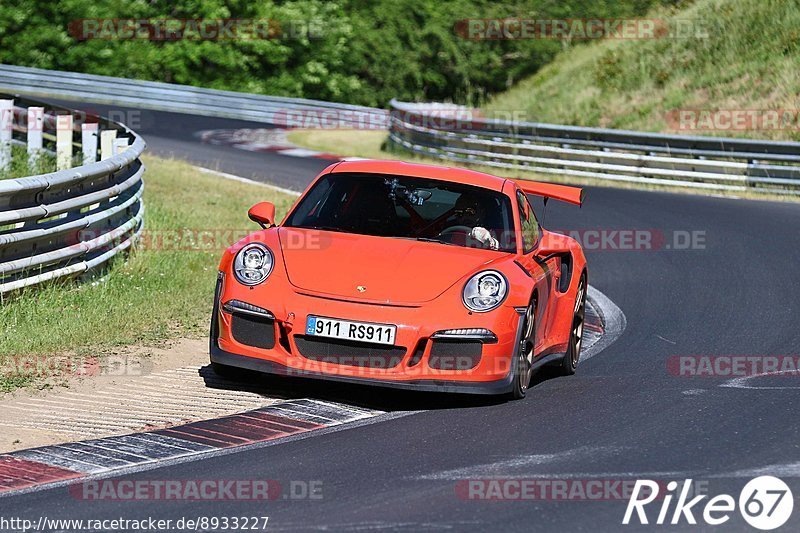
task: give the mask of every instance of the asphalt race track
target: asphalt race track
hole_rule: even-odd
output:
[[[463,480],[522,478],[556,480],[623,479],[704,480],[711,494],[737,494],[748,480],[761,473],[779,476],[800,496],[800,432],[797,377],[760,378],[732,383],[725,377],[682,377],[668,371],[669,356],[796,355],[800,332],[797,326],[800,205],[591,187],[583,209],[550,203],[544,225],[555,230],[606,230],[605,250],[587,246],[590,283],[611,298],[627,316],[627,330],[617,342],[580,366],[575,377],[542,379],[523,401],[503,403],[492,400],[297,383],[299,396],[342,401],[391,413],[365,423],[288,442],[126,475],[128,479],[259,479],[321,482],[322,499],[277,499],[269,502],[81,501],[63,487],[0,498],[1,515],[38,517],[43,514],[68,518],[269,516],[269,530],[404,530],[613,531],[642,528],[620,526],[628,500],[586,501],[488,501],[464,497]],[[140,128],[152,154],[172,154],[205,166],[299,190],[328,163],[201,144],[190,134],[197,129],[249,127],[246,123],[144,111],[153,121]],[[635,230],[651,236],[657,250],[615,250],[612,230]],[[675,249],[691,231],[703,238],[691,249]],[[736,512],[724,529],[752,530]],[[800,523],[797,512],[783,530],[798,530]],[[647,515],[654,521],[660,504],[653,504]],[[684,520],[676,530],[693,529]],[[587,232],[585,245],[597,242]]]
[[[253,178],[300,192],[317,173],[328,164],[324,161],[246,151],[225,146],[200,143],[193,133],[201,130],[218,129],[271,128],[271,126],[261,123],[147,110],[141,110],[96,104],[89,104],[50,99],[45,100],[93,114],[109,116],[124,123],[143,137],[147,144],[147,153],[167,157],[181,158],[203,167],[249,178]]]

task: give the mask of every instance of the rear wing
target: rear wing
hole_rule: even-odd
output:
[[[515,179],[514,181],[524,193],[544,197],[545,201],[550,198],[581,206],[583,202],[585,191],[578,187],[567,186],[519,179]]]

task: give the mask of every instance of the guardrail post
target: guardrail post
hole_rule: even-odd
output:
[[[83,162],[84,165],[96,162],[97,158],[98,128],[98,123],[85,123],[81,125]]]
[[[114,142],[116,138],[116,130],[105,130],[100,133],[101,155],[101,159],[105,160],[115,155],[114,148]]]
[[[118,123],[108,122],[83,125],[77,129],[78,111],[73,110],[64,115],[50,114],[47,104],[27,100],[32,105],[13,107],[8,101],[3,103],[0,119],[6,118],[11,127],[10,143],[17,143],[17,135],[27,133],[28,154],[24,159],[12,161],[12,169],[27,161],[37,162],[35,172],[47,172],[37,176],[0,181],[0,228],[0,302],[9,293],[53,280],[82,276],[87,272],[98,273],[105,269],[112,257],[126,253],[143,224],[142,173],[144,169],[139,158],[146,144],[135,132]],[[103,136],[107,157],[115,159],[115,165],[97,162],[98,135],[104,124],[109,131]],[[70,169],[65,173],[41,168],[42,161],[52,153],[56,156],[59,169]],[[76,235],[76,228],[88,230]],[[114,150],[124,151],[115,157]],[[56,151],[51,152],[54,139]],[[122,136],[115,146],[114,139]]]
[[[56,154],[57,170],[63,170],[71,168],[72,164],[73,115],[58,115],[56,122]]]
[[[0,171],[5,171],[9,169],[11,165],[11,146],[13,127],[14,112],[13,105],[13,100],[8,99],[0,100]]]
[[[113,140],[114,151],[113,149],[114,156],[123,152],[128,148],[129,144],[128,139],[124,138],[119,138]]]
[[[44,107],[29,107],[27,111],[27,143],[28,163],[30,168],[33,170],[36,166],[43,147]]]

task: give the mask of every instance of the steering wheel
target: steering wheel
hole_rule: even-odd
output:
[[[459,233],[463,233],[468,236],[471,235],[473,228],[467,226],[461,225],[455,225],[444,229],[436,236],[440,238],[450,236]]]

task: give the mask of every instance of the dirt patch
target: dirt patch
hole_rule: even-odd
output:
[[[53,376],[39,382],[34,386],[22,388],[0,396],[0,452],[4,452],[69,441],[81,436],[81,432],[65,432],[62,428],[50,429],[43,426],[38,428],[30,427],[31,415],[43,407],[50,406],[51,413],[64,412],[65,419],[69,418],[68,411],[74,415],[75,406],[81,405],[79,398],[102,398],[113,391],[126,390],[129,386],[164,372],[181,368],[196,368],[208,364],[208,339],[180,338],[158,347],[146,346],[122,348],[95,358],[82,358],[80,364],[70,365],[63,363],[70,371]],[[109,398],[109,403],[123,405],[120,398]],[[128,404],[123,406],[134,411],[137,405]],[[59,360],[70,361],[69,356],[65,356]]]

